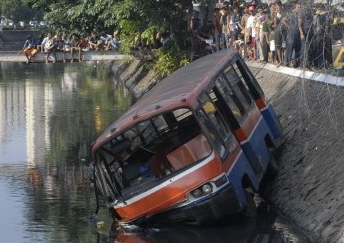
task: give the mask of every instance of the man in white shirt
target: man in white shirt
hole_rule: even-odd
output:
[[[246,29],[246,34],[247,32],[249,36],[247,40],[249,41],[249,48],[248,46],[249,52],[249,58],[255,60],[256,58],[256,40],[257,30],[256,28],[257,24],[257,20],[255,14],[255,8],[254,6],[250,6],[249,9],[249,13],[250,15],[248,19],[247,18]],[[250,54],[251,51],[251,56]]]

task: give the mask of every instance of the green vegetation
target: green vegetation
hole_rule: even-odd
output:
[[[156,55],[157,59],[156,69],[159,75],[163,76],[167,75],[176,69],[192,60],[197,54],[191,44],[193,36],[188,27],[192,11],[192,0],[81,0],[63,0],[59,1],[47,0],[0,0],[0,6],[3,12],[8,11],[9,5],[18,5],[17,12],[21,9],[28,9],[39,12],[44,11],[44,19],[55,33],[65,31],[69,33],[75,33],[88,36],[92,30],[102,33],[112,34],[116,31],[119,31],[122,42],[121,50],[127,53],[135,49],[156,49],[158,44],[156,37],[158,33],[166,33],[174,40],[163,50],[159,50]],[[213,1],[209,0],[199,0],[200,6],[212,6]],[[32,16],[32,13],[27,13],[26,16]],[[19,16],[19,13],[13,13],[13,15]],[[16,17],[19,22],[21,17]]]

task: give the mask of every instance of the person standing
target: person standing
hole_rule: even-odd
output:
[[[230,18],[230,14],[228,10],[228,7],[224,6],[223,6],[221,10],[220,24],[222,25],[222,31],[221,38],[220,38],[224,49],[229,47],[229,45],[230,29],[229,28],[228,19]]]
[[[301,57],[300,55],[301,66],[304,68],[309,68],[313,65],[312,64],[314,58],[312,55],[313,50],[314,46],[312,42],[314,33],[312,24],[313,22],[313,17],[312,10],[310,6],[311,5],[307,3],[307,0],[304,0],[304,1],[300,10],[298,13],[298,26],[300,34],[301,42]]]
[[[216,51],[219,51],[221,46],[221,41],[223,45],[222,35],[223,36],[222,30],[222,26],[220,22],[220,18],[221,16],[219,8],[215,8],[213,12],[213,17],[214,33],[214,37],[215,41]]]
[[[284,63],[285,66],[291,66],[293,62],[294,66],[295,67],[299,67],[300,57],[301,43],[300,34],[298,26],[298,14],[301,8],[300,4],[296,4],[291,12],[282,20],[282,24],[287,28],[286,45],[286,49]],[[294,59],[292,56],[294,51]]]
[[[231,44],[233,44],[238,38],[238,37],[240,30],[239,22],[240,22],[239,10],[237,6],[235,6],[232,11],[230,17],[230,27]]]
[[[247,59],[248,57],[248,44],[247,46],[248,38],[248,34],[246,28],[247,21],[249,17],[250,16],[248,11],[248,7],[245,7],[243,11],[243,14],[239,23],[238,24],[241,30],[242,30],[242,34],[244,35],[244,48],[243,46],[244,58]]]
[[[256,60],[256,32],[257,34],[256,27],[257,21],[255,15],[255,8],[254,6],[250,6],[249,8],[249,12],[250,16],[247,21],[246,25],[246,29],[248,36],[247,43],[250,47],[249,48],[249,59],[252,60]]]
[[[320,68],[325,68],[329,65],[327,64],[332,64],[332,57],[329,61],[328,59],[329,53],[331,57],[332,55],[332,51],[330,47],[328,46],[332,47],[330,38],[329,37],[329,33],[328,14],[325,10],[323,5],[322,4],[318,4],[316,8],[316,11],[314,19],[314,49],[315,53],[314,58],[314,63],[315,67]]]
[[[275,45],[277,56],[277,62],[276,66],[279,67],[283,62],[284,64],[284,49],[286,48],[285,33],[284,25],[281,22],[284,17],[284,13],[282,11],[282,6],[277,4],[275,7],[276,12],[275,17],[273,21],[275,28]]]

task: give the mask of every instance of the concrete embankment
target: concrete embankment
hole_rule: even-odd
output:
[[[270,101],[279,115],[285,134],[285,143],[279,160],[280,166],[280,172],[269,189],[267,195],[270,201],[274,204],[290,219],[310,234],[315,242],[344,242],[344,162],[344,128],[343,123],[344,118],[343,107],[344,101],[343,89],[344,77],[334,77],[330,75],[308,73],[313,80],[302,78],[306,75],[302,71],[298,76],[293,68],[286,71],[291,72],[294,76],[278,72],[272,68],[265,69],[256,65],[249,64]],[[318,82],[321,78],[322,82]]]
[[[343,89],[344,78],[310,72],[305,72],[287,68],[276,69],[271,65],[264,66],[257,64],[249,63],[250,68],[256,76],[267,97],[272,103],[280,119],[284,129],[285,141],[281,155],[278,159],[281,171],[266,192],[267,199],[279,209],[283,214],[312,238],[312,242],[344,242],[344,158],[344,127],[341,123],[344,119],[343,105],[344,101]],[[137,60],[129,65],[117,60],[112,69],[124,83],[134,91],[136,95],[140,96],[142,91],[150,88],[155,81],[153,72],[144,68],[144,63]],[[333,84],[324,83],[325,81]]]

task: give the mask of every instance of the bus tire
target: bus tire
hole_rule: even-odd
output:
[[[265,176],[268,181],[270,181],[276,177],[278,173],[278,165],[274,156],[270,150],[270,161],[267,167],[265,174]]]
[[[247,203],[245,208],[242,212],[242,215],[246,218],[250,218],[255,217],[257,209],[253,196],[254,195],[246,190],[244,190],[246,200],[246,204]]]
[[[259,192],[261,192],[263,193],[266,189],[268,185],[277,175],[279,170],[278,169],[278,165],[271,151],[270,152],[270,161],[267,167],[259,188]]]

